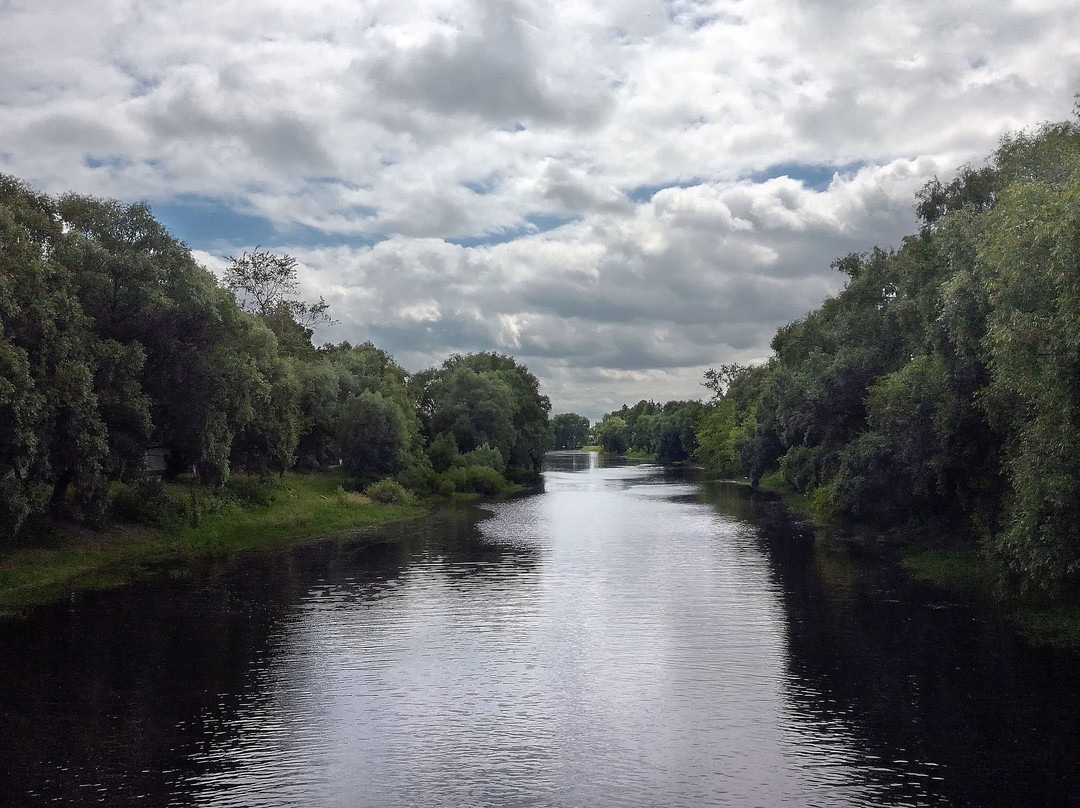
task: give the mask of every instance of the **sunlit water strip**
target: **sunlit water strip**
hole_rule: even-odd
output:
[[[670,483],[653,467],[599,468],[594,462],[577,471],[547,471],[545,493],[494,505],[480,532],[497,551],[465,559],[429,553],[384,582],[348,579],[313,587],[279,630],[275,649],[252,674],[245,702],[209,738],[177,803],[216,806],[816,806],[931,805],[919,779],[933,777],[933,765],[877,760],[864,754],[843,723],[802,715],[790,698],[801,685],[787,670],[785,616],[777,586],[752,527],[694,501],[695,486]]]

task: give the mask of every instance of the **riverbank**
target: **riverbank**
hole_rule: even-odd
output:
[[[0,615],[18,614],[28,607],[58,600],[75,591],[117,586],[185,561],[233,554],[261,547],[323,537],[335,533],[360,529],[426,514],[425,507],[409,504],[377,504],[360,494],[343,491],[344,476],[337,472],[290,474],[277,480],[240,480],[222,495],[213,495],[189,482],[122,492],[116,503],[128,519],[94,530],[64,522],[42,522],[22,547],[0,550]]]
[[[1080,603],[1041,591],[1011,592],[1002,586],[1003,573],[975,547],[943,548],[916,542],[901,549],[898,560],[900,567],[910,576],[933,585],[968,603],[977,603],[998,612],[1015,625],[1033,643],[1080,653]],[[811,500],[787,486],[779,472],[761,478],[759,488],[781,498],[786,508],[800,515],[827,534],[834,525],[827,514]],[[826,535],[819,534],[819,541],[829,544],[831,549],[836,549],[836,541]]]
[[[1000,582],[1001,576],[980,552],[974,549],[934,549],[913,550],[905,553],[901,562],[902,567],[915,577],[944,589],[968,601],[981,602],[1001,611],[1033,642],[1080,653],[1080,603],[1039,591],[1011,593],[1003,591]]]

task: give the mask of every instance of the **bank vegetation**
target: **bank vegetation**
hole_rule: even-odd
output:
[[[963,166],[950,181],[934,180],[922,189],[915,203],[921,226],[895,249],[876,248],[838,258],[832,266],[847,278],[843,290],[804,317],[781,328],[772,340],[773,357],[757,367],[721,366],[705,375],[713,396],[710,402],[642,402],[605,415],[595,433],[606,450],[650,449],[665,461],[693,460],[722,475],[780,482],[803,496],[820,523],[853,525],[919,552],[951,551],[993,572],[998,587],[1011,592],[1039,591],[1076,596],[1080,579],[1080,125],[1065,121],[1006,136],[983,166]]]

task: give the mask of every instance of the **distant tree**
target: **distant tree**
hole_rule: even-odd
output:
[[[297,260],[289,255],[278,255],[257,247],[250,252],[245,252],[238,258],[231,256],[223,278],[225,286],[236,294],[238,302],[244,310],[261,316],[287,348],[297,348],[308,342],[315,328],[335,323],[328,313],[329,306],[321,296],[317,303],[311,304],[294,298],[298,289]]]
[[[626,453],[630,446],[630,430],[625,419],[616,415],[609,414],[596,427],[597,440],[605,452],[618,455]]]
[[[397,403],[376,392],[365,392],[347,401],[338,424],[341,457],[346,470],[361,481],[368,481],[394,474],[404,468],[408,458],[409,434],[407,419]]]
[[[735,423],[735,404],[730,401],[721,401],[699,422],[696,432],[697,446],[694,457],[707,469],[713,472],[728,475],[738,474],[738,455],[734,447]]]
[[[344,343],[340,345],[326,346],[297,362],[300,387],[299,398],[303,423],[297,449],[297,463],[303,468],[316,468],[337,463],[341,459],[338,440],[339,422],[352,400],[366,392],[376,392],[395,403],[406,419],[409,453],[419,453],[420,426],[415,408],[406,388],[406,374],[387,353],[366,342],[356,347]]]
[[[548,417],[551,402],[539,392],[539,383],[535,376],[511,358],[500,354],[483,352],[469,355],[453,355],[438,368],[416,374],[409,382],[410,395],[416,404],[430,440],[440,433],[452,434],[460,453],[470,452],[485,443],[502,454],[510,478],[529,478],[539,473],[544,453],[551,448],[553,441],[552,429]]]
[[[748,368],[736,363],[721,364],[718,368],[710,368],[705,371],[703,386],[712,391],[714,399],[722,397],[736,377]]]
[[[576,413],[561,413],[552,417],[551,422],[554,435],[554,449],[576,449],[585,445],[589,434],[590,423],[587,418]]]

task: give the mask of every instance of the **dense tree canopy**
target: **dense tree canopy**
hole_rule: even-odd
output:
[[[560,413],[551,418],[554,445],[554,449],[578,449],[587,444],[590,432],[590,423],[587,417],[574,413]]]
[[[847,284],[817,310],[777,331],[768,363],[754,367],[723,365],[704,376],[711,401],[640,402],[607,414],[595,427],[595,438],[608,452],[648,452],[663,462],[697,462],[721,474],[780,475],[822,514],[853,519],[902,537],[966,537],[1022,586],[1080,586],[1080,245],[1080,125],[1060,122],[1005,138],[985,167],[964,166],[950,182],[931,181],[917,197],[922,226],[895,250],[874,249],[835,260]],[[359,483],[391,475],[418,493],[490,492],[537,474],[545,450],[582,445],[590,424],[571,412],[548,419],[550,404],[529,370],[497,352],[452,356],[440,366],[409,375],[375,345],[312,345],[312,324],[328,317],[325,304],[297,301],[296,261],[257,249],[232,261],[223,286],[152,215],[148,207],[73,195],[51,198],[0,174],[0,533],[12,537],[33,518],[50,512],[94,522],[107,516],[109,482],[140,475],[149,450],[162,455],[169,475],[194,474],[207,485],[221,486],[235,470],[262,473],[342,464]]]
[[[535,377],[511,358],[495,354],[454,355],[443,366],[411,376],[373,344],[312,346],[313,325],[329,322],[326,304],[297,301],[296,260],[257,249],[232,260],[222,284],[196,263],[187,247],[170,235],[145,206],[73,195],[53,199],[0,174],[0,535],[14,537],[29,519],[50,512],[95,522],[108,514],[108,482],[139,477],[151,451],[163,458],[168,476],[194,473],[204,484],[221,487],[236,470],[259,474],[342,465],[359,484],[395,474],[420,493],[503,490],[505,474],[521,479],[535,474],[552,441],[548,404]]]
[[[597,440],[609,452],[644,451],[668,463],[692,458],[716,474],[748,476],[755,486],[767,474],[779,474],[789,487],[805,494],[819,518],[858,521],[900,541],[966,542],[980,549],[1009,579],[1023,587],[1080,587],[1080,278],[1080,125],[1060,122],[1006,137],[984,167],[963,166],[951,182],[930,181],[916,199],[922,227],[892,252],[877,248],[837,259],[832,266],[848,278],[845,288],[803,319],[781,327],[773,337],[773,358],[761,366],[722,365],[704,374],[710,402],[642,402],[607,414],[596,427]]]
[[[420,411],[426,415],[426,432],[430,440],[441,434],[451,435],[460,453],[470,452],[485,444],[498,451],[511,477],[523,479],[535,476],[539,472],[543,456],[553,445],[552,429],[548,417],[550,402],[540,391],[537,378],[510,357],[494,353],[477,353],[468,355],[452,355],[442,366],[415,377],[413,388]]]
[[[632,451],[655,455],[660,462],[667,463],[685,462],[693,458],[698,450],[698,427],[706,413],[706,407],[700,401],[674,401],[661,405],[642,399],[632,407],[624,406],[619,410],[606,414],[596,426],[597,441],[606,452],[616,454]]]
[[[807,494],[821,513],[844,515],[902,536],[967,537],[995,559],[1020,585],[1052,587],[1080,584],[1080,336],[1080,126],[1065,122],[1006,137],[985,167],[964,166],[952,182],[930,182],[917,199],[923,227],[894,251],[876,250],[839,259],[834,266],[849,277],[845,289],[806,317],[779,330],[773,341],[774,356],[765,366],[709,375],[705,382],[718,394],[713,405],[727,407],[708,416],[699,432],[699,459],[722,468],[738,453],[738,469],[756,481],[765,473],[778,470],[792,487]]]

